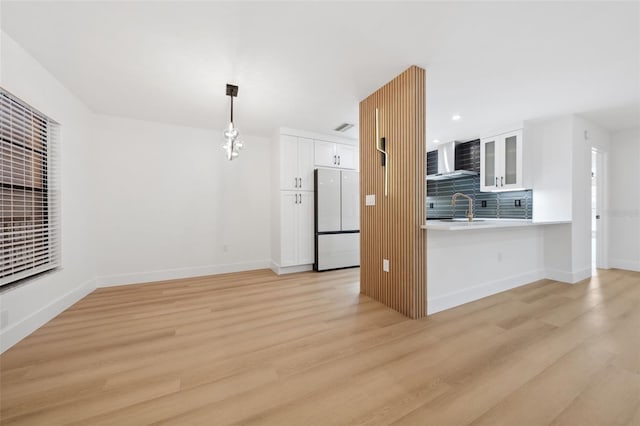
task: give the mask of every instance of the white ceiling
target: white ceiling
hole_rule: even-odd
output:
[[[358,102],[413,63],[427,70],[427,140],[461,140],[479,136],[485,129],[497,128],[514,122],[576,112],[613,130],[637,126],[640,100],[640,3],[553,2],[543,3],[508,2],[438,3],[338,3],[84,2],[2,2],[2,29],[18,42],[95,112],[198,127],[223,128],[228,119],[227,81],[240,85],[234,120],[243,133],[269,136],[276,127],[284,126],[326,133],[344,121],[358,123]],[[462,120],[453,123],[451,114],[461,114]],[[348,134],[357,138],[357,127]]]

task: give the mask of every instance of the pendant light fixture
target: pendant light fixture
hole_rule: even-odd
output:
[[[234,97],[237,97],[238,91],[238,86],[227,84],[226,87],[226,95],[231,97],[231,107],[230,122],[227,129],[224,132],[225,142],[222,147],[225,150],[228,160],[232,160],[239,155],[239,151],[243,146],[243,142],[239,138],[239,131],[234,127],[233,118],[233,101]]]

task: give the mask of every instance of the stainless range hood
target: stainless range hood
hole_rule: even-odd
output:
[[[440,144],[437,149],[438,153],[438,173],[429,175],[426,176],[426,180],[430,181],[450,179],[460,178],[470,176],[478,175],[478,172],[467,170],[455,170],[455,150],[456,142],[454,141],[448,143]]]

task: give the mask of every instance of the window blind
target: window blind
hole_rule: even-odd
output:
[[[60,257],[59,219],[56,145],[59,138],[59,126],[52,120],[0,88],[0,286],[52,269],[59,265]]]

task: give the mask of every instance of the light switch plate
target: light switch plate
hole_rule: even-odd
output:
[[[389,260],[387,259],[383,259],[383,271],[385,272],[389,272]]]
[[[368,206],[374,206],[376,203],[375,194],[367,194],[365,197],[365,205]]]

